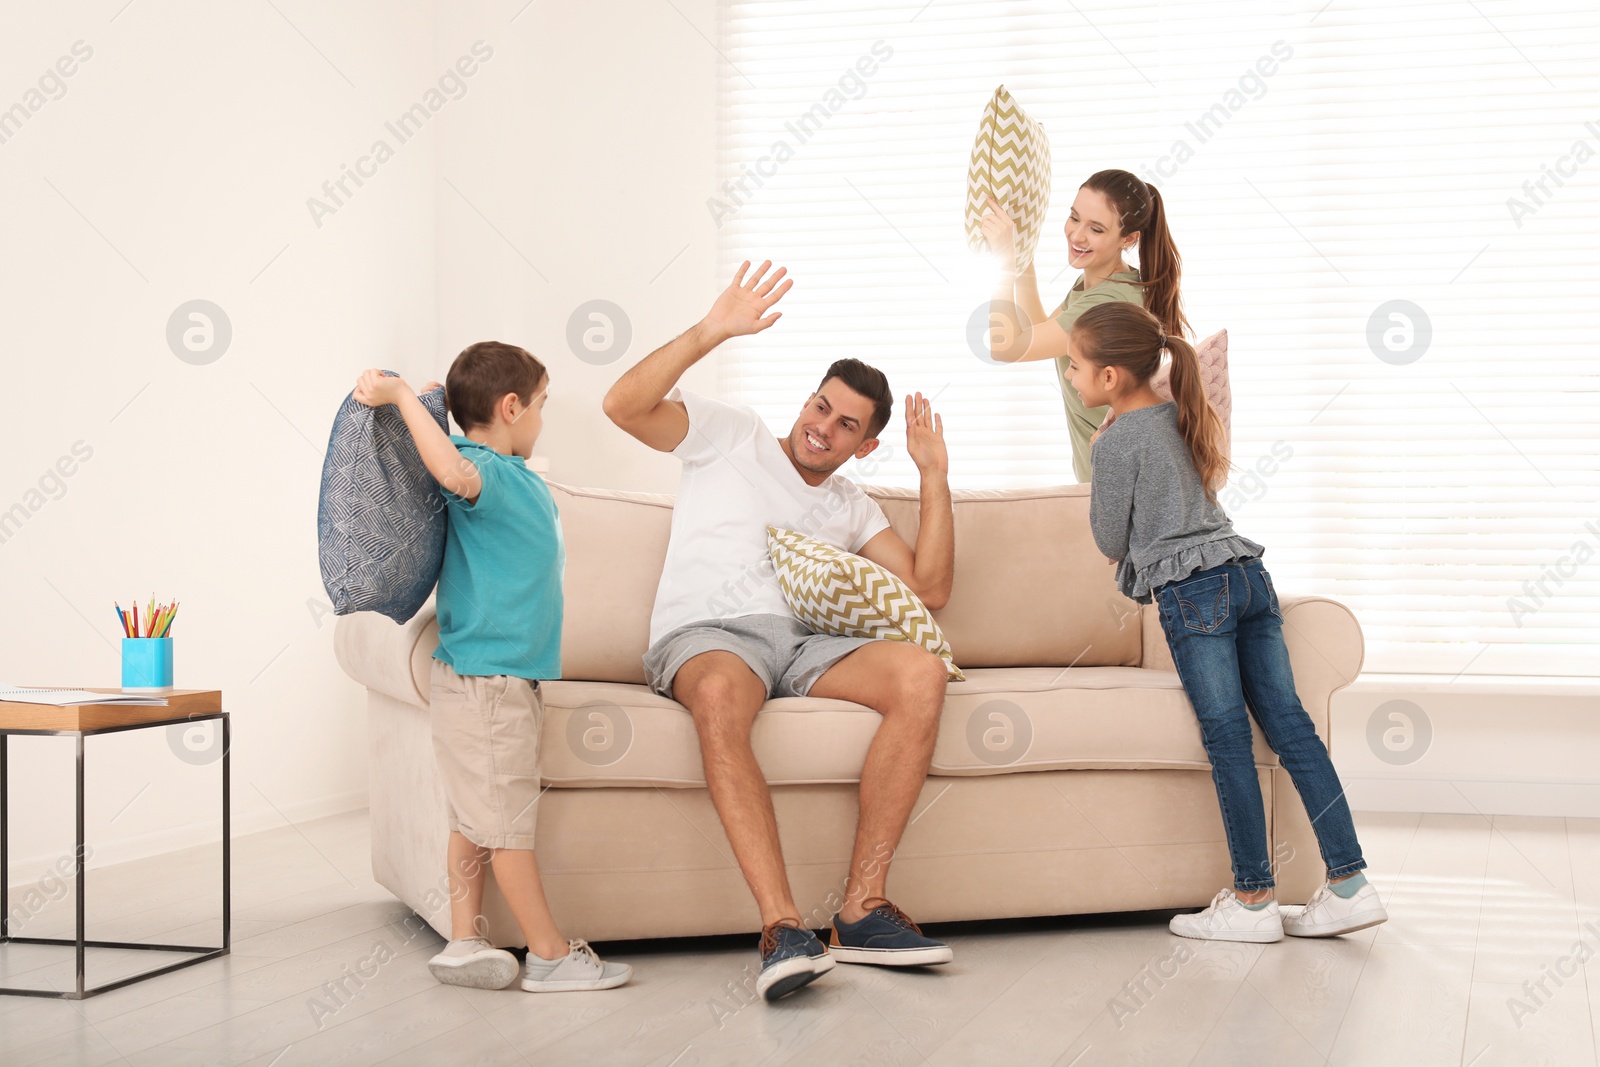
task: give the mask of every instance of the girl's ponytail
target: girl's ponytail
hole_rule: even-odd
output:
[[[1187,337],[1190,332],[1190,326],[1182,309],[1180,296],[1181,260],[1167,223],[1164,201],[1156,188],[1127,171],[1112,169],[1095,172],[1082,186],[1105,195],[1118,213],[1123,235],[1139,234],[1138,259],[1145,304],[1169,336]]]
[[[1224,447],[1225,433],[1220,418],[1207,399],[1194,346],[1181,337],[1167,336],[1164,342],[1171,356],[1169,384],[1177,407],[1178,425],[1207,495],[1213,500],[1228,478],[1229,458]]]
[[[1227,479],[1229,460],[1224,446],[1225,436],[1221,420],[1206,398],[1195,349],[1186,339],[1166,332],[1151,312],[1131,303],[1119,301],[1096,305],[1084,311],[1075,321],[1072,335],[1083,358],[1096,365],[1119,367],[1142,384],[1148,384],[1159,368],[1162,348],[1171,352],[1170,385],[1177,408],[1177,423],[1196,471],[1209,498],[1214,500]]]

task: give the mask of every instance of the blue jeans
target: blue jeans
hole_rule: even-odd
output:
[[[1261,793],[1253,756],[1249,714],[1253,712],[1267,740],[1291,778],[1311,818],[1329,879],[1365,869],[1348,804],[1327,750],[1297,695],[1282,630],[1281,610],[1268,573],[1259,557],[1231,561],[1158,588],[1153,594],[1181,682],[1200,722],[1203,742],[1209,756],[1232,861],[1236,889],[1249,892],[1274,886]]]

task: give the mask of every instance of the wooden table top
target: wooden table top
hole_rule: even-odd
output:
[[[73,731],[102,729],[109,727],[185,720],[193,716],[222,711],[220,690],[169,689],[139,694],[166,698],[167,705],[140,705],[88,704],[64,707],[0,700],[0,730],[50,730]],[[125,691],[117,688],[81,687],[96,693],[119,694]]]

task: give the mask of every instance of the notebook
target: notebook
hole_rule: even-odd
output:
[[[134,706],[164,706],[168,704],[166,697],[132,693],[97,693],[79,689],[51,688],[37,688],[0,685],[0,702],[14,702],[64,707],[93,704],[108,704]]]

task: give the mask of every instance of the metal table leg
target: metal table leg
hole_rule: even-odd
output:
[[[223,733],[222,778],[222,892],[223,896],[222,909],[222,949],[225,954],[231,949],[231,720],[225,714],[220,721]]]
[[[0,945],[9,940],[9,832],[8,791],[8,737],[0,733]]]
[[[231,946],[231,721],[226,712],[203,716],[220,722],[223,731],[222,784],[222,906],[223,938],[221,946],[175,945],[88,939],[87,934],[86,887],[86,838],[85,739],[89,733],[109,733],[167,725],[163,723],[140,724],[85,732],[44,730],[23,732],[76,737],[75,795],[76,926],[74,938],[42,938],[12,936],[9,923],[8,863],[9,859],[8,734],[0,732],[0,943],[70,946],[75,950],[75,982],[73,991],[31,988],[0,988],[0,994],[53,999],[80,1000],[227,955]],[[159,967],[95,987],[86,985],[86,950],[90,948],[134,950],[190,954],[193,958]]]
[[[83,997],[85,987],[86,889],[85,838],[85,737],[81,733],[76,736],[76,803],[75,807],[76,879],[76,990],[79,1000]]]

